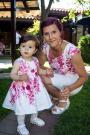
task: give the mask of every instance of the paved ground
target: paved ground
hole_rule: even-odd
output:
[[[52,115],[49,111],[45,111],[40,114],[39,115],[46,123],[47,124],[43,127],[39,127],[31,124],[29,121],[30,116],[28,116],[30,115],[26,116],[26,123],[27,127],[29,130],[31,134],[32,135],[52,135],[53,133],[53,128],[58,120],[58,117],[60,116]],[[10,113],[4,120],[0,122],[0,135],[18,135],[16,129],[17,124],[15,115],[13,114],[15,113]]]
[[[38,115],[44,120],[45,120],[46,124],[44,127],[38,127],[34,125],[30,124],[29,120],[30,116],[29,115],[26,117],[26,121],[27,127],[30,131],[31,135],[53,135],[53,131],[54,127],[58,120],[58,117],[60,116],[52,115],[50,111],[51,110],[45,111],[44,111]],[[13,112],[9,114],[5,119],[0,122],[0,135],[18,135],[16,131],[17,121],[16,123],[16,118]],[[11,61],[4,61],[4,64],[3,61],[0,61],[0,68],[5,67],[6,64],[8,67],[11,67]],[[0,78],[9,78],[9,73],[0,73]],[[89,76],[90,76],[90,66],[86,66],[88,67],[85,67]]]

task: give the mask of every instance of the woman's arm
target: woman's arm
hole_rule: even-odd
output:
[[[80,54],[79,53],[72,56],[72,63],[75,69],[77,74],[78,74],[79,77],[77,81],[69,86],[66,87],[66,89],[65,87],[63,91],[60,91],[60,95],[61,97],[64,96],[67,98],[73,90],[74,90],[81,86],[87,81],[88,77],[87,73],[86,72],[82,58]]]
[[[40,52],[38,56],[38,60],[39,60],[40,67],[43,67],[45,62],[47,61],[47,57],[45,53],[41,52]]]
[[[72,91],[84,84],[88,78],[88,76],[86,72],[82,58],[80,53],[73,55],[72,58],[72,63],[75,69],[75,70],[79,77],[77,81],[73,84],[69,86],[70,91]]]

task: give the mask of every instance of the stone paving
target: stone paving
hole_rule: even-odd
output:
[[[47,124],[43,127],[39,127],[35,125],[33,125],[29,122],[30,116],[28,116],[30,115],[26,116],[26,125],[31,134],[29,135],[53,135],[53,131],[54,127],[58,120],[58,117],[60,116],[52,115],[50,111],[43,111],[43,112],[39,114],[39,117],[43,119],[46,123]],[[18,135],[17,130],[16,132],[17,123],[16,118],[13,112],[9,114],[5,119],[0,122],[0,135]]]

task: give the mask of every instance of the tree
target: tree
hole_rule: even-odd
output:
[[[39,34],[40,36],[41,37],[40,33],[39,32],[39,29],[40,23],[41,22],[47,18],[50,11],[50,9],[52,5],[53,2],[55,2],[55,0],[46,0],[48,1],[44,0],[38,0],[39,5],[41,12],[41,18],[40,22],[38,20],[34,20],[33,27],[31,28],[30,26],[27,30],[28,33],[32,33],[32,34],[36,35],[39,33]],[[67,17],[66,15],[62,20],[62,22],[66,22],[70,20],[75,19],[76,15],[76,11],[74,10],[70,10]],[[81,4],[83,6],[85,2],[85,0],[73,0],[77,2],[75,3]],[[61,0],[56,0],[58,2]],[[47,2],[47,6],[46,8],[46,4]]]
[[[38,0],[39,2],[40,7],[41,11],[41,21],[45,20],[47,18],[50,11],[50,9],[52,5],[53,2],[58,1],[59,2],[61,0],[48,0],[48,4],[46,8],[45,5],[45,1],[47,0]],[[85,2],[86,4],[86,0],[75,0],[75,2],[83,6],[84,4]],[[70,12],[70,14],[71,14],[71,13]]]
[[[41,21],[45,20],[47,18],[50,11],[50,10],[52,3],[56,0],[47,0],[49,1],[47,7],[45,7],[45,0],[39,0],[40,4],[41,14]],[[55,1],[59,1],[61,0],[57,0]]]

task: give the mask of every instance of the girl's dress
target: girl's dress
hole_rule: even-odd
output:
[[[55,58],[53,58],[52,53],[50,51],[50,46],[48,44],[44,44],[43,48],[43,52],[46,54],[50,65],[54,72],[54,77],[51,78],[51,79],[53,86],[57,87],[57,88],[61,89],[65,88],[65,87],[70,85],[76,82],[76,81],[79,77],[77,73],[75,71],[74,65],[73,67],[71,60],[72,62],[72,56],[80,52],[80,51],[77,47],[70,43],[68,43],[65,48],[63,53],[59,56]],[[72,92],[71,91],[71,95],[73,95],[77,93],[81,90],[82,86],[76,89]]]
[[[20,65],[18,74],[21,75],[26,73],[28,75],[29,79],[29,80],[25,82],[26,81],[14,81],[12,82],[8,92],[4,101],[3,106],[4,107],[8,109],[14,110],[16,115],[32,114],[45,109],[49,109],[52,105],[50,97],[39,75],[38,76],[38,71],[39,63],[37,59],[38,58],[32,57],[34,58],[30,61],[26,61],[21,57],[17,59],[16,62],[17,63]]]

